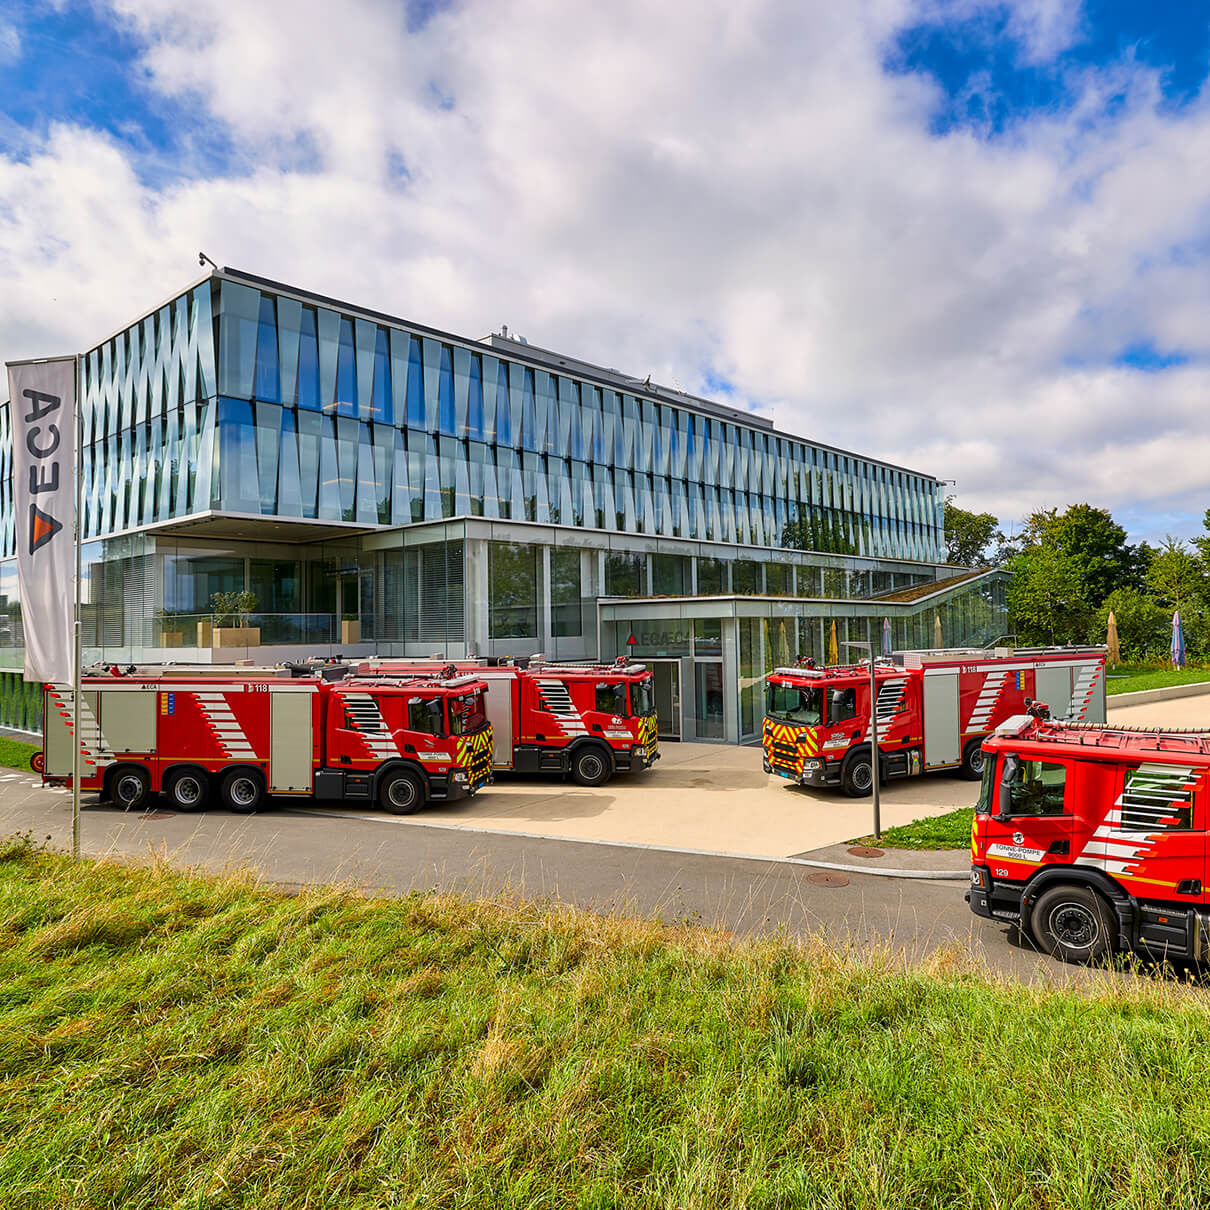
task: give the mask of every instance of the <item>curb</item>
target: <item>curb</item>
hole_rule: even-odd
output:
[[[864,866],[799,858],[675,847],[633,842],[600,840],[521,831],[502,830],[393,817],[372,816],[295,807],[284,809],[282,813],[361,821],[407,827],[433,828],[452,832],[630,849],[690,856],[715,857],[816,868],[868,876],[923,880],[968,882],[969,870],[913,870]]]
[[[1124,707],[1187,697],[1201,696],[1210,693],[1210,681],[1204,681],[1120,694],[1108,694],[1106,700],[1107,714],[1117,707]]]

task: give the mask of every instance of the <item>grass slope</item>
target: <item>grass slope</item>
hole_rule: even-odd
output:
[[[783,942],[736,944],[719,934],[540,908],[424,896],[376,903],[331,889],[290,897],[240,882],[66,861],[13,841],[0,858],[0,1202],[2,1207],[621,1207],[1080,1207],[1193,1207],[1210,1201],[1210,1007],[1177,987],[1130,982],[1081,994],[989,984],[952,961],[927,974]]]
[[[1210,682],[1210,668],[1158,668],[1142,666],[1120,665],[1109,670],[1106,682],[1106,691],[1109,696],[1118,694],[1192,683]]]
[[[849,843],[867,845],[880,845],[891,848],[925,850],[965,849],[970,847],[974,811],[972,807],[958,809],[939,816],[913,821],[904,825],[885,829],[880,840],[876,841],[872,835],[861,838]],[[975,798],[979,794],[977,785],[972,793]]]
[[[0,736],[0,766],[18,769],[30,772],[30,758],[39,748],[35,745],[4,736]]]

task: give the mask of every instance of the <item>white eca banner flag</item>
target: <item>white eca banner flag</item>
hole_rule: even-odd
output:
[[[25,680],[72,684],[74,672],[74,553],[76,364],[74,358],[8,364],[19,595],[25,640]]]

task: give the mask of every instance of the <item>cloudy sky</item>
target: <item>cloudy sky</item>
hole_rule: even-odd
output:
[[[1033,508],[1087,501],[1110,508],[1136,537],[1195,534],[1210,498],[1210,2],[1198,0],[740,0],[407,0],[0,0],[0,360],[86,348],[196,277],[198,249],[224,263],[475,337],[506,324],[534,342],[772,416],[780,428],[954,479],[960,504],[1014,521]]]

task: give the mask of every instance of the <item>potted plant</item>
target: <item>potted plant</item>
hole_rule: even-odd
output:
[[[177,621],[177,610],[159,610],[156,615],[159,623],[159,640],[158,645],[162,648],[178,648],[184,646],[184,631],[181,623]]]
[[[238,592],[216,593],[211,598],[212,616],[211,620],[210,645],[217,648],[258,646],[260,642],[260,628],[249,626],[249,615],[257,609],[258,603],[256,596],[248,590]],[[201,639],[201,627],[206,623],[199,623],[199,643]]]
[[[360,627],[358,614],[343,614],[341,622],[341,645],[348,645],[360,643]]]

